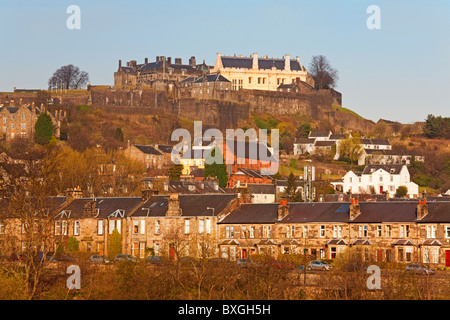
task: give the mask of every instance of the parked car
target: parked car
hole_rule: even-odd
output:
[[[409,273],[422,274],[432,275],[436,273],[435,272],[434,269],[426,267],[425,265],[417,264],[408,264],[405,268],[405,272]]]
[[[237,264],[238,266],[243,267],[249,267],[254,266],[256,265],[254,261],[252,259],[248,258],[240,258],[242,259],[238,259]]]
[[[310,262],[307,267],[307,270],[315,270],[328,271],[331,269],[331,265],[322,260],[314,260]]]
[[[59,260],[63,262],[75,262],[79,261],[79,258],[75,256],[71,255],[66,255],[62,257]]]
[[[50,262],[58,262],[59,260],[54,257],[53,258],[53,254],[47,254],[44,258],[44,254],[41,252],[38,257],[38,261],[43,263],[45,259],[46,260]]]
[[[182,264],[196,265],[196,267],[199,263],[195,258],[191,257],[182,257],[178,259],[178,262]]]
[[[92,263],[102,263],[106,264],[110,263],[110,261],[107,257],[100,255],[91,255],[89,259]]]
[[[130,261],[137,262],[137,259],[131,255],[123,254],[119,254],[115,256],[114,261],[114,262],[123,261]]]
[[[162,262],[162,257],[158,256],[148,256],[145,261],[152,264],[158,265],[162,264],[163,260]]]
[[[21,254],[18,255],[14,253],[12,255],[11,253],[10,260],[13,261],[20,261],[18,260],[22,261],[26,260],[25,256],[24,256]]]

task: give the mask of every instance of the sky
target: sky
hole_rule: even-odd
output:
[[[157,56],[180,57],[185,64],[192,55],[198,61],[214,65],[217,51],[226,55],[241,54],[247,57],[254,53],[280,59],[288,53],[292,57],[299,56],[301,62],[307,69],[313,56],[323,54],[340,74],[336,89],[342,93],[344,106],[371,120],[377,121],[381,118],[406,123],[424,120],[428,114],[450,116],[450,101],[448,97],[450,80],[450,0],[419,1],[415,0],[318,0],[314,1],[218,0],[125,1],[111,0],[82,1],[78,0],[0,0],[0,92],[11,92],[15,88],[46,89],[48,79],[60,66],[72,64],[89,73],[91,85],[113,85],[113,73],[117,71],[119,58],[124,62],[136,59],[141,64],[147,56],[151,63]],[[69,29],[66,23],[72,14],[66,11],[71,4],[80,7],[80,29]],[[371,4],[379,7],[379,29],[368,29],[367,20],[372,21],[373,11],[366,12]]]

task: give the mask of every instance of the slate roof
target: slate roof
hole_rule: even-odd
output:
[[[326,131],[312,131],[309,133],[309,137],[311,138],[320,137],[328,137],[330,134],[330,132]]]
[[[320,141],[320,140],[315,142],[314,146],[319,147],[330,147],[334,145],[335,143],[335,141]]]
[[[265,175],[260,172],[262,171],[251,169],[241,168],[233,175],[244,175],[255,178],[262,178],[260,179],[267,178],[272,179],[273,177],[273,175]]]
[[[444,202],[431,202],[427,200],[428,210],[428,214],[420,220],[417,222],[424,223],[429,223],[450,222],[450,202],[446,202],[444,199]]]
[[[148,145],[139,145],[135,144],[132,146],[134,146],[144,153],[145,154],[151,154],[161,156],[162,154],[161,152],[157,150],[154,146]]]
[[[250,193],[255,194],[276,194],[276,186],[273,184],[247,184],[247,187],[250,189]]]
[[[226,143],[230,151],[233,147],[233,153],[236,158],[241,158],[241,150],[238,154],[238,146],[244,145],[244,158],[247,159],[276,162],[275,158],[266,145],[260,142],[252,141],[238,142],[235,138],[233,141],[229,141],[229,139],[226,139]],[[260,150],[262,150],[263,157],[260,159]],[[256,151],[256,155],[252,153],[255,153],[252,151]]]
[[[278,203],[253,204],[245,203],[236,208],[221,221],[218,223],[227,224],[268,224],[277,222],[278,210]]]
[[[362,173],[363,174],[370,174],[380,169],[381,169],[391,174],[400,174],[401,171],[404,165],[400,164],[391,164],[393,165],[385,164],[387,165],[381,164],[368,164],[370,165],[366,165]]]
[[[293,203],[289,204],[289,214],[281,221],[284,223],[300,223],[323,222],[348,222],[348,214],[349,204],[343,203],[335,203],[331,202],[327,203]]]
[[[295,140],[295,144],[314,144],[315,140],[316,139],[304,138],[298,138]]]
[[[206,82],[232,82],[220,74],[208,74],[210,75],[206,75]],[[204,76],[192,81],[195,83],[201,83],[205,80],[205,76]]]
[[[360,139],[360,141],[362,144],[375,145],[390,145],[390,142],[388,140],[382,139],[374,139],[362,138],[364,139]]]
[[[330,138],[328,139],[333,140],[339,140],[344,139],[346,138],[345,134],[331,134]]]
[[[173,148],[173,147],[169,145],[165,145],[159,144],[155,147],[157,147],[157,149],[163,153],[171,153]]]
[[[95,218],[101,219],[105,219],[119,210],[124,213],[124,217],[128,216],[134,209],[138,208],[139,204],[142,202],[142,198],[138,197],[107,197],[103,198],[79,198],[72,201],[66,206],[59,211],[60,212],[65,211],[66,213],[70,212],[70,218],[77,219],[82,218],[86,218],[83,214],[83,210],[86,203],[95,200],[96,205],[96,209],[98,209],[98,216]]]
[[[216,216],[222,212],[235,198],[235,194],[195,194],[193,195],[179,195],[180,205],[181,211],[182,209],[181,217],[210,216]],[[141,204],[137,210],[130,216],[134,217],[140,217],[147,216],[152,217],[165,216],[168,207],[169,195],[157,195],[149,198],[145,203]],[[207,208],[215,208],[213,210]]]
[[[223,68],[238,68],[251,69],[253,65],[253,57],[233,57],[223,56],[221,57]],[[282,59],[262,58],[258,57],[258,69],[270,69],[274,67],[279,70],[284,70],[285,66],[285,61],[286,60]],[[300,63],[294,59],[290,59],[290,69],[293,71],[301,71],[302,69]]]

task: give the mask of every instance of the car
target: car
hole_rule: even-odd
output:
[[[66,255],[62,257],[59,260],[63,262],[75,262],[79,261],[79,258],[75,256],[71,255]]]
[[[178,259],[178,262],[182,264],[186,264],[193,265],[197,266],[199,263],[195,258],[191,257],[182,257]]]
[[[331,265],[326,262],[322,260],[312,260],[307,266],[307,270],[313,270],[328,271],[331,269]]]
[[[131,255],[123,254],[119,254],[115,256],[114,261],[114,262],[125,261],[130,261],[137,262],[137,259]]]
[[[26,260],[25,256],[21,254],[18,255],[14,253],[12,255],[11,253],[10,260],[13,261],[20,261],[18,260],[22,261]]]
[[[419,264],[408,264],[405,268],[405,272],[409,273],[420,274],[432,275],[436,273],[435,272],[434,269],[426,267],[425,265]]]
[[[92,263],[103,263],[107,264],[111,262],[110,261],[107,257],[100,255],[91,255],[89,259]]]
[[[238,266],[243,267],[249,267],[254,266],[256,265],[254,261],[252,259],[248,258],[240,258],[242,259],[238,259],[237,264]]]
[[[54,257],[53,258],[53,254],[50,254],[50,253],[45,256],[45,260],[49,261],[50,262],[58,262],[59,260]],[[44,263],[44,254],[41,252],[38,257],[38,261]]]
[[[147,262],[153,264],[158,265],[162,264],[163,260],[162,262],[162,257],[158,256],[149,256],[144,260]]]

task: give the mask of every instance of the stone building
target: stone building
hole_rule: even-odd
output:
[[[7,141],[16,138],[34,139],[35,127],[37,119],[41,113],[46,111],[43,106],[39,107],[35,106],[34,102],[30,104],[23,104],[20,102],[17,107],[12,99],[8,106],[0,105],[0,121],[1,125],[0,138]],[[60,129],[61,123],[66,115],[61,111],[57,111],[53,114],[49,113],[55,128],[54,134],[57,139],[60,135]]]
[[[427,203],[425,199],[418,202],[360,202],[352,199],[351,203],[288,203],[284,201],[279,204],[242,204],[219,222],[219,231],[221,240],[220,247],[221,257],[233,260],[249,257],[253,254],[262,253],[270,254],[276,257],[280,254],[306,254],[318,259],[334,259],[350,247],[360,247],[365,253],[365,258],[379,261],[405,263],[429,263],[437,266],[441,265],[450,266],[450,247],[447,241],[450,237],[450,202],[439,202]]]
[[[268,58],[267,56],[261,57],[256,53],[249,57],[245,57],[241,55],[227,56],[222,56],[220,52],[217,54],[216,61],[211,73],[219,73],[232,82],[232,90],[247,89],[277,91],[278,87],[283,84],[289,84],[293,82],[300,81],[306,82],[310,86],[314,87],[314,80],[305,68],[300,62],[299,56],[295,59],[291,59],[288,53],[281,59]]]
[[[179,84],[179,92],[180,96],[185,97],[195,98],[202,99],[219,99],[223,100],[230,99],[231,82],[223,76],[219,74],[209,74],[198,78],[194,77],[190,77],[180,81]]]

